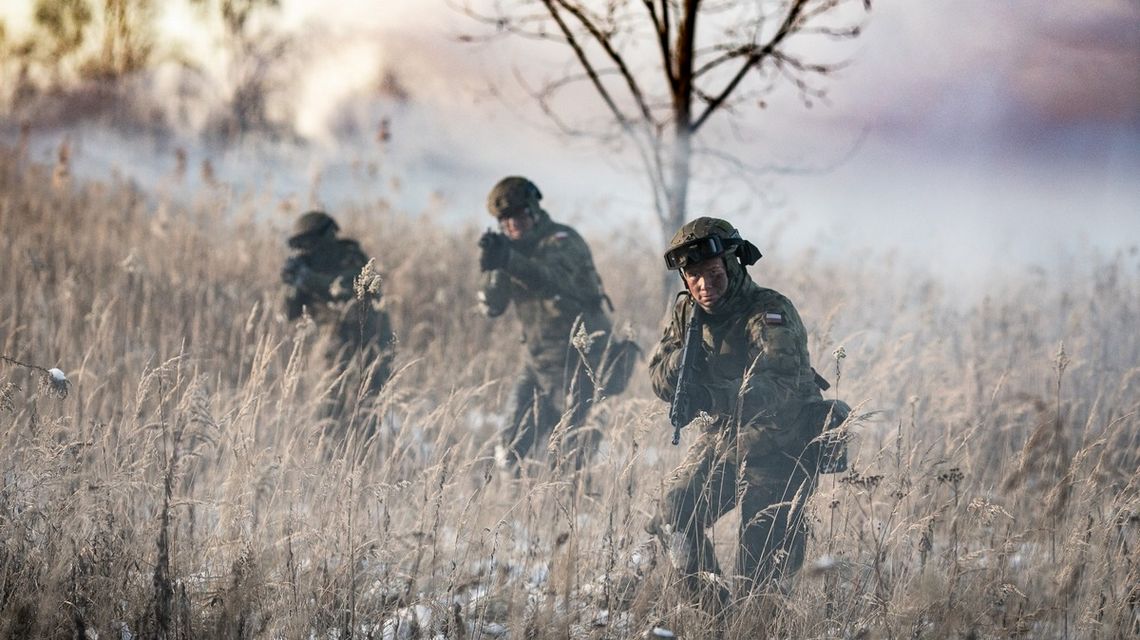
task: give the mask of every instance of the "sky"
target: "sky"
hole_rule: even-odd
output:
[[[744,109],[710,127],[709,140],[751,165],[777,167],[727,181],[722,174],[697,181],[691,211],[730,217],[767,252],[813,247],[829,255],[899,256],[948,279],[977,285],[996,274],[1055,264],[1058,254],[1126,251],[1140,243],[1140,26],[1139,0],[875,0],[858,40],[821,51],[846,66],[827,82],[829,100],[807,109],[787,91],[772,97],[765,109]],[[645,225],[651,243],[660,243],[647,192],[627,153],[559,136],[526,98],[517,77],[537,77],[561,67],[560,50],[534,42],[507,39],[480,44],[459,43],[457,36],[480,29],[441,0],[344,0],[334,3],[287,0],[270,26],[313,42],[291,69],[287,105],[294,125],[312,144],[287,158],[259,147],[230,150],[213,160],[222,176],[331,207],[348,197],[383,197],[412,212],[443,202],[450,216],[480,216],[484,194],[499,176],[523,172],[541,186],[550,212],[600,235],[613,220]],[[227,69],[216,39],[183,1],[170,0],[161,19],[165,44],[199,53],[206,72],[222,79]],[[92,166],[116,165],[128,173],[156,171],[144,144],[137,151],[98,132],[84,132],[80,147]],[[389,118],[393,137],[378,151],[372,128],[360,131],[355,143],[333,133],[346,118],[367,123]],[[396,72],[411,99],[375,103],[376,80],[386,69]],[[574,109],[602,113],[596,97],[583,92]],[[0,13],[18,28],[21,3],[8,4]],[[362,179],[351,167],[374,162],[379,170]]]

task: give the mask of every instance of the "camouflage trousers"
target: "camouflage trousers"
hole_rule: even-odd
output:
[[[806,529],[804,505],[815,488],[815,475],[794,461],[795,456],[760,448],[762,426],[746,425],[740,428],[716,427],[701,434],[690,450],[685,460],[673,473],[658,512],[647,527],[662,543],[671,562],[693,597],[713,601],[714,606],[725,606],[730,594],[725,583],[710,583],[703,574],[722,574],[706,529],[735,507],[741,508],[735,576],[738,580],[738,597],[755,593],[794,573],[803,564]]]
[[[507,462],[517,472],[524,459],[529,456],[542,457],[533,449],[548,441],[559,458],[572,462],[575,469],[581,469],[601,440],[598,431],[584,429],[584,423],[593,403],[594,386],[583,367],[577,366],[572,371],[541,369],[529,364],[521,371],[516,381],[512,397],[513,407],[510,421],[502,436],[503,445],[507,452]],[[549,441],[556,434],[557,442]]]
[[[324,396],[321,403],[320,418],[328,422],[325,435],[334,443],[342,444],[350,438],[363,443],[375,433],[380,416],[376,414],[375,400],[391,374],[391,353],[387,350],[382,350],[375,341],[369,342],[362,347],[352,343],[347,344],[330,339],[324,349],[325,381]]]

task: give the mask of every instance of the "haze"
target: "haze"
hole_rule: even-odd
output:
[[[1140,69],[1140,3],[1130,0],[1067,0],[1049,3],[932,0],[921,2],[875,1],[862,38],[827,53],[849,63],[830,83],[830,102],[807,109],[789,91],[774,96],[765,109],[742,110],[734,128],[723,117],[708,139],[750,165],[766,168],[737,179],[708,175],[694,189],[691,211],[735,217],[773,259],[781,250],[815,247],[830,255],[882,256],[894,254],[946,278],[979,286],[996,271],[1055,266],[1097,252],[1134,251],[1140,234]],[[325,3],[290,0],[269,28],[302,35],[311,44],[286,99],[294,126],[312,145],[291,157],[229,152],[216,160],[221,174],[240,182],[242,167],[279,198],[311,199],[326,206],[378,194],[413,212],[440,201],[448,216],[481,217],[483,193],[500,175],[524,172],[544,187],[551,212],[600,234],[612,220],[645,225],[651,243],[659,243],[647,193],[629,158],[553,134],[514,80],[563,59],[559,50],[531,42],[504,40],[482,45],[462,44],[455,37],[479,28],[443,3],[400,0]],[[110,165],[144,180],[157,177],[152,146],[76,130],[90,171]],[[185,2],[165,4],[162,26],[168,44],[197,52],[208,72],[223,77],[227,61],[211,51],[217,36],[197,22]],[[341,166],[371,154],[373,131],[365,129],[354,142],[335,130],[348,114],[361,123],[390,118],[392,130],[374,192],[336,177]],[[409,95],[405,102],[375,100],[376,78],[395,72]],[[8,4],[1,11],[13,33],[26,24],[31,2]],[[581,94],[582,111],[601,108],[592,94]],[[191,138],[196,121],[192,108],[180,135]],[[63,131],[40,136],[44,155]],[[251,161],[272,163],[272,168],[248,169]]]

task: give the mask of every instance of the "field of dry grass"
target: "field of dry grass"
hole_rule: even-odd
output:
[[[962,301],[936,282],[883,259],[770,253],[754,272],[758,280],[790,295],[810,327],[815,364],[859,412],[851,473],[825,478],[810,504],[809,560],[791,592],[742,601],[719,627],[684,601],[642,529],[681,450],[669,446],[666,407],[650,395],[643,369],[623,397],[607,400],[590,418],[605,438],[602,451],[581,475],[537,465],[517,481],[498,472],[492,455],[519,349],[510,317],[490,323],[475,310],[477,220],[457,229],[435,216],[367,207],[335,212],[383,267],[385,298],[399,336],[398,375],[364,420],[380,423],[375,437],[336,451],[319,420],[320,396],[330,382],[310,360],[314,331],[280,317],[277,284],[285,230],[295,212],[215,186],[188,204],[168,201],[160,185],[78,182],[63,167],[38,166],[8,148],[0,152],[0,349],[0,562],[0,635],[16,638],[625,638],[667,628],[678,637],[889,638],[1123,638],[1140,634],[1140,478],[1140,338],[1132,327],[1140,312],[1140,256],[1074,256],[1063,277],[1037,273],[996,274],[986,294]],[[646,350],[657,338],[659,261],[651,244],[623,231],[619,237],[589,237],[612,299]],[[62,369],[71,381],[65,398],[36,370],[17,363]],[[724,521],[715,532],[721,552],[732,555],[733,523]]]

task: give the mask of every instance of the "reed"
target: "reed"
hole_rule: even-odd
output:
[[[380,285],[399,337],[396,376],[361,418],[379,425],[372,437],[329,429],[318,407],[335,382],[319,366],[320,340],[307,323],[288,323],[277,310],[283,232],[295,213],[229,194],[221,179],[188,205],[128,182],[83,182],[69,174],[65,148],[54,167],[32,164],[14,150],[0,149],[0,487],[0,631],[10,637],[301,638],[625,638],[669,631],[680,637],[1130,637],[1139,632],[1140,428],[1140,339],[1131,327],[1140,310],[1140,273],[1136,254],[1081,256],[1087,267],[1055,277],[1035,273],[996,282],[990,295],[963,301],[918,273],[903,277],[885,261],[823,262],[810,252],[770,256],[753,274],[796,300],[809,326],[817,370],[830,373],[858,415],[849,474],[827,477],[804,508],[811,524],[807,564],[791,589],[739,601],[726,619],[715,620],[682,598],[665,560],[642,530],[684,448],[670,448],[665,405],[652,397],[642,370],[623,396],[604,400],[589,419],[602,445],[583,471],[536,461],[519,478],[499,472],[493,455],[519,351],[510,319],[489,322],[475,312],[477,225],[448,227],[436,216],[357,206],[339,213],[345,227],[377,260],[364,287]],[[621,322],[649,349],[657,337],[663,311],[642,288],[659,280],[657,250],[632,231],[587,234]],[[736,525],[728,518],[713,531],[724,567],[731,567]],[[68,382],[65,395],[48,372],[57,367]]]

